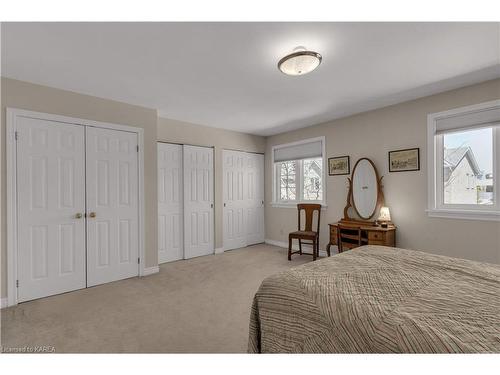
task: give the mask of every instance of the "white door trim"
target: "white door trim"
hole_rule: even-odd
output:
[[[6,108],[6,144],[7,182],[7,286],[7,305],[12,306],[18,303],[16,283],[17,277],[17,190],[16,172],[17,168],[16,143],[15,135],[17,130],[16,121],[16,117],[25,117],[81,125],[132,132],[137,134],[139,150],[138,151],[138,162],[139,196],[138,198],[139,210],[139,276],[145,276],[145,245],[144,222],[145,213],[144,198],[144,152],[143,129],[136,127],[95,121],[58,115],[13,108]]]

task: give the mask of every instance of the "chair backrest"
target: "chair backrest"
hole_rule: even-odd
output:
[[[312,227],[313,223],[314,212],[318,210],[318,218],[316,232],[319,233],[320,224],[321,204],[297,204],[298,212],[298,230],[301,230],[301,210],[305,210],[305,226],[304,231],[313,231]]]

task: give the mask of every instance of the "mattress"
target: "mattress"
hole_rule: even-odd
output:
[[[267,278],[262,283],[254,298],[251,310],[248,352],[253,353],[484,353],[500,353],[500,265],[489,264],[435,255],[412,250],[379,246],[364,246],[334,256],[300,266]]]

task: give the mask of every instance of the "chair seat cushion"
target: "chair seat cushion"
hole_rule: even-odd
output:
[[[289,236],[296,237],[309,237],[313,238],[317,236],[317,232],[313,231],[297,231],[289,233]]]

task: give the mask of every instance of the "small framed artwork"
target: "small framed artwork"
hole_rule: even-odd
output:
[[[420,170],[420,161],[419,148],[414,148],[412,149],[408,149],[391,151],[388,153],[389,163],[389,172],[395,172],[416,171]]]
[[[333,157],[328,159],[328,167],[329,175],[331,176],[342,175],[346,175],[350,174],[350,165],[349,156],[342,156],[340,157]]]

